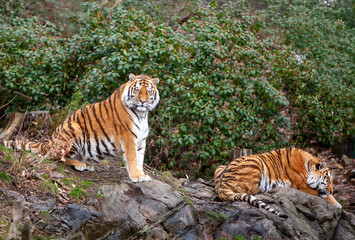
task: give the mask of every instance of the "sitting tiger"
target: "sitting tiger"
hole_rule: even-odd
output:
[[[92,159],[97,161],[107,155],[113,156],[122,151],[127,164],[127,168],[130,179],[134,182],[151,181],[150,177],[143,172],[143,162],[146,145],[146,139],[149,133],[148,120],[148,112],[154,109],[160,101],[159,93],[156,86],[159,81],[158,77],[153,79],[145,75],[137,75],[129,74],[129,81],[124,84],[119,88],[106,100],[86,106],[78,110],[71,115],[60,125],[56,129],[52,135],[50,141],[46,143],[39,143],[24,141],[2,141],[7,148],[22,149],[35,153],[39,153],[55,160],[62,160],[65,164],[72,165],[77,171],[82,171],[86,170],[93,171],[94,167],[78,160],[87,160]]]
[[[253,206],[266,209],[272,213],[283,218],[288,218],[288,216],[273,209],[263,202],[251,195],[261,192],[268,192],[277,187],[291,187],[324,198],[337,207],[341,209],[341,206],[331,194],[333,193],[333,186],[332,177],[330,171],[320,159],[301,149],[289,148],[285,148],[257,155],[246,156],[233,160],[227,165],[219,166],[216,170],[214,176],[215,186],[215,190],[219,198],[223,201],[233,202],[238,200],[247,202]]]

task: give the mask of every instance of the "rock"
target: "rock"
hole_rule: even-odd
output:
[[[55,197],[48,195],[46,199],[38,199],[34,197],[27,197],[26,212],[32,212],[49,211],[48,221],[42,220],[36,222],[36,229],[49,232],[57,239],[140,239],[144,240],[163,239],[204,239],[208,240],[219,239],[234,239],[238,236],[248,239],[316,239],[354,239],[355,219],[354,214],[338,209],[323,199],[294,189],[286,188],[279,188],[268,194],[257,194],[256,197],[268,204],[273,208],[288,215],[288,219],[281,218],[263,209],[259,209],[241,201],[231,203],[219,201],[212,186],[207,182],[189,182],[177,189],[163,182],[156,180],[150,182],[134,183],[128,180],[122,180],[119,184],[100,185],[96,191],[102,194],[98,201],[86,201],[86,203],[95,202],[91,205],[73,204],[58,204]],[[8,197],[0,195],[0,199],[9,206],[9,202],[16,194],[10,192]],[[32,220],[32,215],[23,217],[27,220]]]
[[[346,165],[351,166],[355,166],[355,159],[349,158],[348,156],[344,155],[342,155],[341,160],[343,160]]]
[[[197,226],[193,229],[192,229],[179,238],[181,240],[199,240],[201,239],[200,235],[201,237],[201,226],[199,225]]]
[[[169,239],[169,237],[165,231],[164,231],[162,227],[156,227],[147,232],[145,240],[165,240]]]
[[[99,212],[95,211],[91,211],[87,209],[83,206],[78,204],[70,204],[66,207],[68,207],[68,215],[70,216],[67,221],[68,225],[72,228],[71,232],[76,232],[81,226],[89,220],[96,220],[96,218],[99,218],[103,215]]]
[[[175,177],[174,178],[170,172],[164,172],[164,173],[158,176],[157,175],[157,180],[159,180],[168,184],[172,186],[177,189],[186,184],[189,180],[187,178],[183,178],[177,179]]]
[[[51,217],[52,221],[50,222],[46,222],[42,227],[48,231],[56,233],[60,233],[62,236],[66,236],[65,239],[70,239],[77,235],[82,227],[89,222],[91,224],[95,224],[99,225],[100,219],[103,214],[93,209],[91,209],[79,204],[68,204],[67,208],[61,209],[56,209],[51,213]]]
[[[32,210],[37,211],[44,212],[48,212],[54,209],[56,205],[56,197],[48,193],[47,192],[43,198],[41,198],[41,199],[35,196],[31,196],[27,197],[27,201],[26,205],[28,205]]]
[[[195,183],[193,182],[191,183],[186,186],[181,188],[183,189],[188,192],[188,193],[194,197],[202,199],[211,199],[216,197],[216,195],[213,187],[209,186],[205,184],[202,184],[198,182]]]
[[[351,195],[350,204],[351,206],[355,206],[355,193],[352,193]]]
[[[288,214],[293,226],[297,228],[301,236],[309,236],[309,239],[332,239],[336,227],[342,210],[336,208],[325,200],[319,197],[304,193],[295,189],[283,189],[279,188],[272,194],[274,198],[283,203],[283,208],[287,210],[286,213]]]
[[[43,173],[39,173],[36,172],[32,173],[32,178],[36,180],[38,180],[45,181],[43,180],[48,179],[48,175],[47,175]]]
[[[355,169],[352,169],[350,173],[350,178],[355,178]]]
[[[66,176],[62,173],[55,171],[51,173],[51,178],[60,179],[66,178],[64,177]]]
[[[336,164],[335,167],[340,170],[343,170],[345,168],[339,164]]]
[[[343,211],[341,215],[341,217],[336,229],[335,234],[334,232],[333,240],[351,240],[355,239],[355,215],[347,212],[345,211]]]
[[[228,203],[214,202],[210,199],[209,203],[200,200],[194,201],[195,205],[195,211],[200,215],[205,215],[203,219],[211,218],[209,221],[203,220],[201,224],[206,224],[214,226],[204,235],[208,235],[213,239],[221,239],[219,238],[231,239],[238,235],[242,235],[244,238],[249,239],[259,238],[266,239],[331,239],[339,221],[341,211],[326,201],[318,197],[301,192],[295,189],[285,188],[275,189],[271,194],[261,194],[255,195],[261,200],[270,205],[274,208],[289,215],[289,219],[284,220],[270,213],[263,209],[259,209],[251,206],[247,203],[243,202]],[[183,188],[189,192],[189,187],[197,184],[195,183]]]
[[[3,196],[4,197],[9,200],[13,202],[13,201],[21,196],[22,195],[18,193],[18,192],[5,189],[1,187],[0,186],[0,191],[2,194],[0,196],[1,197],[0,200]]]
[[[197,220],[196,222],[195,215],[189,205],[184,205],[175,215],[163,222],[163,224],[164,228],[168,230],[168,232],[178,237],[182,236],[183,234],[187,232],[186,230],[197,225]]]
[[[82,230],[91,238],[106,236],[109,239],[170,239],[174,238],[181,239],[231,239],[239,235],[247,239],[261,238],[268,239],[332,239],[336,231],[340,234],[353,234],[350,230],[352,225],[350,212],[343,221],[342,225],[337,228],[342,211],[319,197],[307,194],[291,188],[277,189],[269,194],[260,194],[256,196],[279,211],[284,212],[290,217],[286,220],[282,219],[262,209],[258,209],[244,202],[227,203],[215,201],[216,197],[211,186],[197,182],[192,182],[182,187],[182,192],[188,199],[180,194],[177,190],[162,182],[154,180],[150,182],[136,184],[126,181],[118,185],[108,185],[102,186],[100,191],[104,198],[99,207],[103,221],[99,226],[95,226],[96,231],[93,235],[92,226],[85,226]]]
[[[125,239],[129,237],[136,237],[143,236],[144,239],[154,239],[158,236],[163,239],[170,239],[170,235],[177,236],[182,235],[190,230],[193,226],[197,225],[193,211],[178,191],[169,185],[160,181],[154,180],[150,182],[134,183],[129,181],[125,181],[118,185],[104,185],[100,187],[99,191],[102,195],[104,200],[100,204],[99,208],[102,215],[102,227],[96,228],[103,235],[107,234],[109,239]],[[92,228],[86,230],[92,232]]]

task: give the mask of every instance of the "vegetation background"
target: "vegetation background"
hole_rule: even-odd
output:
[[[180,173],[191,170],[197,175],[211,174],[217,165],[227,161],[230,149],[238,147],[252,148],[255,153],[286,146],[305,146],[311,144],[336,147],[342,137],[354,135],[355,77],[355,48],[354,19],[355,5],[354,1],[281,0],[249,1],[245,0],[225,1],[179,1],[169,0],[143,1],[133,0],[88,2],[71,0],[2,0],[0,6],[0,119],[4,121],[4,114],[13,111],[23,112],[36,109],[67,113],[87,104],[105,99],[118,87],[128,80],[128,73],[138,74],[143,73],[160,78],[159,89],[162,102],[150,116],[151,133],[148,142],[146,162],[154,168],[175,170]]]

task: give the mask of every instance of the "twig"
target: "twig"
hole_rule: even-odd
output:
[[[4,113],[0,118],[1,120],[5,115],[6,117],[6,113]]]
[[[21,93],[17,91],[13,91],[13,90],[11,91],[21,96],[30,100],[32,100],[32,97],[30,97]]]
[[[14,93],[28,99],[28,100],[32,100],[32,97],[30,97],[24,94],[17,91],[8,89],[3,87],[1,87],[1,88]]]
[[[14,98],[7,103],[2,106],[0,106],[0,110],[1,109],[10,104],[17,96],[14,96],[16,97],[12,97]]]
[[[155,168],[151,167],[148,165],[144,163],[144,169],[148,172],[150,172],[154,175],[158,176],[163,174],[163,173]]]
[[[213,179],[209,181],[204,180],[200,178],[197,180],[197,181],[207,186],[215,187],[214,182],[214,180]]]

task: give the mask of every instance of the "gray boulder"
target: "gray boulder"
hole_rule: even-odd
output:
[[[347,213],[341,214],[341,210],[336,208],[321,198],[304,193],[294,189],[277,189],[269,194],[260,194],[255,196],[269,204],[274,208],[287,214],[289,218],[285,220],[262,209],[255,208],[244,202],[227,203],[219,201],[215,195],[213,187],[199,182],[193,182],[182,187],[178,190],[163,182],[156,180],[138,184],[125,181],[118,185],[106,185],[99,188],[104,199],[99,205],[99,210],[102,214],[102,222],[95,227],[95,235],[91,226],[84,226],[83,231],[93,238],[103,236],[108,239],[222,239],[234,239],[237,235],[249,239],[261,238],[266,239],[330,239],[339,236],[353,237],[354,215]]]
[[[156,180],[150,182],[134,183],[126,180],[116,184],[101,185],[97,191],[101,193],[102,197],[91,205],[71,204],[55,206],[55,198],[50,197],[45,201],[41,201],[27,197],[27,201],[32,201],[37,203],[25,202],[25,213],[47,210],[50,212],[50,221],[37,222],[37,229],[42,229],[50,232],[60,239],[167,239],[208,239],[234,239],[238,236],[242,239],[336,239],[355,239],[355,218],[354,214],[339,209],[330,204],[322,198],[304,193],[295,189],[285,188],[279,188],[268,194],[259,194],[255,196],[277,210],[286,213],[289,217],[285,220],[263,209],[256,208],[245,202],[226,203],[220,201],[214,192],[214,188],[209,183],[197,181],[189,182],[185,186],[172,185]],[[0,189],[4,193],[0,198],[4,206],[8,206],[17,195],[13,192]]]

